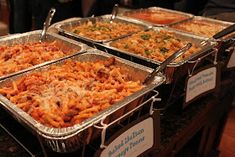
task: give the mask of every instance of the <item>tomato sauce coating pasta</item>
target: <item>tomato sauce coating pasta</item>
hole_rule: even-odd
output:
[[[109,58],[109,60],[92,62],[83,62],[68,60],[63,65],[53,65],[48,69],[36,72],[23,76],[1,88],[0,89],[0,93],[8,98],[11,102],[15,104],[30,115],[35,119],[46,126],[58,128],[72,126],[79,123],[101,111],[107,108],[126,97],[139,90],[144,86],[138,81],[132,81],[128,75],[122,72],[121,68],[115,65],[115,58]]]
[[[55,42],[30,42],[22,44],[15,44],[10,46],[4,45],[0,45],[0,76],[1,76],[16,72],[27,68],[47,61],[60,58],[73,53],[73,52],[66,50],[66,51],[62,49],[57,41],[53,41]]]
[[[158,32],[150,30],[148,31],[143,31],[132,35],[132,36],[118,40],[111,43],[111,46],[132,53],[136,54],[158,61],[163,61],[171,55],[176,51],[183,47],[187,42],[185,41],[180,40],[179,38],[175,37],[174,33],[169,32],[163,30]],[[193,44],[193,46],[185,53],[175,61],[179,61],[187,57],[196,52],[200,49],[198,48]]]
[[[111,24],[108,20],[107,22],[103,21],[97,21],[99,22],[91,23],[93,22],[88,22],[80,25],[73,28],[72,31],[73,32],[81,36],[95,40],[107,40],[114,39],[121,36],[136,32],[141,31],[143,28],[137,25],[132,24],[128,23],[119,22],[113,21]]]

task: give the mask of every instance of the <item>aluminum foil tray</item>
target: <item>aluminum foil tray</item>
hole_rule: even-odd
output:
[[[135,10],[127,11],[119,15],[122,16],[127,17],[131,19],[137,19],[144,22],[151,24],[149,25],[158,26],[166,26],[179,22],[194,18],[192,14],[190,14],[178,11],[168,9],[157,7],[152,7],[148,8]],[[159,13],[163,13],[173,16],[179,16],[180,19],[174,19],[169,17],[169,19],[160,16],[163,16],[158,14]],[[139,18],[138,17],[130,16],[133,14],[139,14],[141,13],[146,14]],[[151,18],[153,19],[142,19],[144,18]],[[154,20],[158,20],[160,21],[152,21]],[[165,21],[164,23],[163,21],[164,19]],[[160,18],[162,21],[159,20]],[[152,14],[152,17],[151,16]],[[166,21],[167,20],[169,21]]]
[[[232,48],[235,42],[235,41],[233,38],[235,37],[235,33],[231,33],[227,35],[226,36],[216,40],[218,43],[216,47],[217,47],[218,51],[218,60],[222,62],[224,67],[222,68],[226,67],[226,66],[231,56],[233,51],[231,51]],[[200,22],[211,24],[213,25],[214,24],[216,29],[219,25],[221,28],[218,32],[234,23],[218,20],[204,17],[198,16],[193,17],[195,18],[186,21],[180,22],[170,26],[171,27],[176,30],[187,33],[199,36],[205,36],[200,34],[190,31],[182,30],[179,28],[175,28],[178,26],[187,22],[187,23],[194,22],[198,22],[200,25]],[[212,34],[211,32],[211,36],[206,36],[208,39],[209,40],[215,40],[211,37],[217,32],[213,32]],[[228,68],[224,68],[226,69]],[[201,25],[200,26],[201,28]]]
[[[77,42],[64,37],[56,34],[54,33],[50,33],[48,32],[46,36],[46,38],[45,42],[47,42],[58,41],[59,45],[59,47],[63,50],[70,51],[72,52],[71,55],[78,53],[84,52],[90,48],[86,45],[82,43]],[[21,34],[17,34],[8,36],[1,38],[0,39],[0,44],[3,45],[9,45],[20,44],[30,42],[37,42],[40,40],[40,36],[41,30],[36,30],[38,31],[34,31]],[[47,64],[56,60],[56,59],[54,60],[45,62],[16,72],[1,76],[0,75],[0,80],[4,79],[17,74],[24,72],[37,67]]]
[[[121,101],[113,105],[105,110],[86,120],[79,124],[77,124],[71,127],[61,128],[53,128],[45,126],[38,122],[34,119],[28,114],[19,108],[2,95],[0,95],[0,102],[5,109],[15,118],[23,125],[40,138],[43,143],[50,147],[53,151],[60,152],[72,152],[86,144],[92,136],[98,136],[97,131],[93,131],[95,124],[99,124],[104,117],[108,117],[110,122],[120,116],[121,110],[123,114],[128,111],[132,108],[137,106],[141,101],[146,96],[155,88],[161,85],[165,80],[165,78],[160,72],[159,75],[155,77],[155,81],[151,84],[138,91],[131,95],[125,98]],[[116,57],[116,64],[121,68],[125,68],[133,79],[137,79],[143,81],[148,74],[152,71],[152,69],[124,60],[120,58]],[[98,50],[92,50],[92,51],[71,57],[70,59],[82,61],[90,61],[103,60],[107,58],[113,56]],[[37,71],[47,70],[51,65],[58,64],[63,64],[66,59],[55,62],[54,63],[40,67],[7,79],[0,81],[0,87],[4,87],[8,83],[30,73]]]
[[[174,78],[177,74],[174,73],[177,72],[177,69],[180,68],[187,66],[187,64],[185,64],[191,60],[195,60],[203,56],[208,52],[213,50],[212,49],[218,44],[214,41],[207,41],[207,38],[200,37],[193,35],[181,32],[176,31],[169,28],[157,27],[155,27],[151,29],[155,30],[153,31],[159,32],[160,30],[164,30],[168,31],[173,32],[176,37],[184,41],[187,41],[192,43],[201,48],[198,52],[196,52],[187,58],[178,62],[174,62],[168,65],[166,69],[165,68],[165,72],[167,79],[166,83],[171,83],[171,82],[176,79]],[[117,42],[123,39],[119,39],[114,41],[112,41],[101,45],[109,52],[111,52],[116,55],[120,57],[126,56],[124,58],[132,61],[137,62],[140,64],[143,64],[152,68],[154,68],[160,65],[161,63],[162,62],[158,61],[141,56],[133,53],[118,49],[119,48],[112,47],[112,43]]]
[[[221,26],[221,30],[218,30],[218,32],[227,27],[233,24],[234,23],[218,20],[210,18],[208,18],[200,16],[196,16],[193,18],[189,19],[185,21],[183,21],[170,25],[170,27],[179,31],[192,34],[194,35],[201,36],[207,38],[213,38],[211,37],[215,34],[213,34],[210,36],[206,36],[198,34],[192,31],[187,31],[180,28],[176,28],[176,27],[186,23],[193,23],[195,22],[199,24],[201,23],[205,23],[213,25],[214,23],[215,27],[220,26]],[[225,39],[229,37],[229,36],[224,37],[226,38],[222,38]]]
[[[110,41],[127,36],[134,33],[134,32],[132,33],[117,37],[117,38],[105,40],[95,40],[87,37],[81,36],[77,34],[72,32],[72,29],[75,27],[88,22],[96,23],[98,21],[110,21],[111,15],[102,15],[104,16],[93,17],[78,19],[71,20],[68,22],[64,22],[57,25],[54,27],[63,35],[65,35],[74,39],[90,42],[94,43],[94,42],[98,43],[102,43]],[[137,20],[131,19],[133,20],[126,20],[126,18],[121,17],[117,16],[113,21],[136,25],[142,27],[142,30],[150,29],[148,28],[151,27],[151,26],[143,22]]]

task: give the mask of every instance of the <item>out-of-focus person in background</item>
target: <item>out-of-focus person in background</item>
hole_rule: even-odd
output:
[[[115,4],[119,4],[123,7],[132,8],[130,9],[144,8],[153,6],[157,6],[166,8],[173,9],[174,7],[174,3],[180,0],[101,0],[82,0],[82,5],[83,15],[84,17],[88,17],[93,15],[97,16],[106,14],[110,14],[112,11],[112,9]]]
[[[208,0],[208,2],[205,7],[204,14],[205,15],[207,16],[214,15],[222,13],[230,13],[235,12],[235,0]]]
[[[153,6],[161,7],[170,9],[174,9],[174,3],[180,0],[120,0],[120,2],[122,5],[130,7],[135,9],[138,8],[145,8]]]
[[[198,16],[202,15],[202,13],[208,0],[180,0],[176,3],[175,4],[174,9],[177,10],[184,12],[190,13],[194,15],[198,15]]]
[[[114,5],[120,2],[118,1],[120,0],[82,0],[82,5],[83,17],[88,17],[94,15],[94,16],[98,16],[106,14],[110,14],[112,11]]]
[[[119,2],[119,0],[64,0],[9,0],[10,15],[9,19],[10,23],[10,33],[20,33],[29,31],[33,29],[42,29],[45,20],[47,16],[49,10],[53,7],[57,10],[52,20],[52,23],[64,20],[73,17],[88,17],[93,15],[97,16],[111,13],[112,9],[115,4]]]
[[[8,0],[9,8],[10,12],[9,21],[9,32],[12,33],[20,33],[25,32],[31,30],[32,24],[32,0]]]
[[[33,29],[42,29],[45,20],[49,10],[53,7],[57,10],[52,20],[52,23],[64,20],[73,17],[88,17],[93,15],[97,16],[107,14],[111,14],[113,6],[117,3],[121,4],[126,7],[137,8],[143,8],[152,6],[156,6],[173,9],[174,7],[174,3],[179,0],[118,0],[61,0],[8,0],[10,8],[10,33],[20,33],[29,31]]]
[[[82,16],[81,5],[81,0],[31,0],[35,2],[34,3],[32,6],[35,10],[34,9],[33,13],[35,20],[35,29],[42,29],[43,25],[44,22],[50,9],[53,7],[56,9],[56,12],[52,20],[52,23],[67,19],[67,18],[76,17],[80,17]]]
[[[233,22],[235,22],[235,0],[208,0],[208,1],[205,7],[203,12],[203,16],[207,16],[218,19]]]
[[[43,25],[44,22],[47,16],[49,10],[53,7],[56,9],[56,13],[52,19],[52,23],[73,17],[82,17],[81,2],[80,0],[9,0],[10,15],[9,18],[9,32],[12,33],[20,33],[29,31],[33,29],[42,29]]]
[[[118,4],[122,7],[128,8],[131,9],[135,9],[151,7],[155,6],[160,7],[171,9],[175,9],[175,3],[183,0],[103,0],[82,0],[82,5],[83,15],[84,17],[88,17],[93,15],[97,16],[106,14],[110,14],[112,11],[113,6],[117,3]],[[194,3],[194,8],[195,6],[195,4],[202,4],[200,3]],[[197,1],[195,0],[188,0],[190,1]],[[201,1],[205,1],[207,0],[203,0]],[[184,0],[184,1],[188,1],[186,0]]]

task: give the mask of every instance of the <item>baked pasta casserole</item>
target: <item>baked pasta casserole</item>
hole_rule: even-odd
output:
[[[115,58],[110,58],[104,61],[86,62],[81,62],[72,60],[68,60],[60,65],[53,65],[44,70],[31,73],[23,76],[9,83],[0,88],[0,94],[8,98],[13,103],[26,112],[39,122],[47,126],[52,127],[59,128],[71,126],[80,123],[86,119],[107,108],[133,93],[143,88],[143,86],[140,81],[132,81],[128,73],[123,73],[122,69],[115,64]]]
[[[73,28],[72,31],[74,33],[80,36],[88,38],[95,40],[108,40],[115,39],[115,38],[130,34],[130,33],[134,33],[143,30],[143,27],[133,24],[114,21],[111,23],[108,21],[98,21],[94,23],[93,24],[90,20],[89,22],[84,23]]]
[[[205,37],[210,38],[218,32],[224,29],[225,27],[219,24],[211,23],[206,21],[200,20],[195,20],[191,21],[183,22],[183,23],[172,26],[174,28],[185,31],[186,32],[193,33],[193,34]]]
[[[109,45],[111,46],[124,51],[127,52],[132,53],[161,62],[163,61],[170,56],[175,52],[181,48],[186,45],[187,41],[183,41],[175,36],[174,33],[167,31],[162,30],[158,32],[156,31],[150,30],[148,31],[143,31],[128,37],[113,42]],[[193,44],[191,48],[185,53],[176,60],[176,61],[180,61],[198,51],[199,49]]]
[[[9,46],[7,45],[0,45],[0,76],[1,76],[16,72],[27,68],[47,61],[60,58],[73,53],[72,51],[64,48],[59,48],[62,46],[60,42],[55,41],[53,42],[32,42],[21,44],[17,44]]]

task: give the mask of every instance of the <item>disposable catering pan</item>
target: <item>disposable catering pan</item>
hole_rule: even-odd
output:
[[[97,43],[101,43],[111,41],[137,32],[132,30],[134,29],[124,27],[125,30],[122,30],[122,27],[119,27],[120,31],[119,29],[118,35],[110,36],[110,31],[111,33],[113,28],[109,27],[109,24],[111,27],[111,24],[117,22],[123,24],[127,24],[139,27],[141,29],[137,31],[149,29],[147,28],[151,27],[151,26],[145,23],[132,19],[131,20],[121,17],[118,16],[111,22],[110,23],[111,15],[102,15],[104,16],[93,17],[78,19],[70,20],[69,22],[65,22],[57,25],[55,27],[61,34],[77,40],[81,40],[84,42],[92,43],[96,42]],[[90,34],[82,35],[75,33],[73,29],[77,26],[88,24],[89,23],[90,24],[89,31],[90,29],[89,33],[94,34],[97,38],[101,35],[99,31],[102,31],[102,34],[107,36],[101,39],[95,39],[88,36]],[[96,25],[97,22],[105,22],[107,25],[105,27]],[[131,31],[126,31],[129,29]]]
[[[164,72],[165,72],[166,78],[166,83],[169,84],[179,79],[188,75],[188,71],[194,67],[194,64],[190,63],[189,62],[189,61],[196,60],[201,57],[200,62],[203,62],[203,59],[205,59],[207,55],[212,56],[207,54],[212,53],[213,49],[216,45],[217,43],[214,41],[207,41],[207,38],[200,37],[193,35],[176,31],[169,28],[156,27],[155,26],[152,30],[157,33],[161,31],[165,31],[173,33],[174,36],[182,41],[190,42],[191,43],[197,47],[201,48],[189,56],[177,62],[174,62],[168,65]],[[154,60],[128,51],[119,49],[113,46],[112,45],[128,38],[132,39],[130,38],[133,36],[128,36],[128,37],[120,39],[110,42],[103,44],[101,46],[110,53],[138,63],[152,68],[156,68],[162,62],[160,61]],[[138,46],[142,43],[137,43]],[[139,34],[134,34],[137,35]]]
[[[46,126],[40,123],[33,118],[28,114],[16,106],[12,102],[2,95],[0,95],[0,101],[3,107],[15,118],[23,125],[27,128],[34,134],[38,136],[41,141],[54,151],[59,152],[69,152],[74,151],[84,145],[89,143],[89,138],[98,132],[92,131],[94,125],[98,124],[105,119],[108,118],[110,122],[120,116],[119,113],[123,110],[122,114],[124,112],[128,112],[130,108],[135,106],[140,105],[141,101],[155,88],[160,85],[165,81],[165,77],[160,73],[155,77],[155,81],[151,84],[144,87],[140,90],[127,97],[104,110],[78,124],[74,125],[70,127],[58,128],[54,128]],[[116,65],[125,71],[126,70],[133,80],[138,80],[143,81],[148,74],[152,71],[152,69],[130,62],[117,57],[116,58],[115,66]],[[74,55],[73,57],[69,57],[68,59],[84,62],[85,61],[91,61],[104,60],[108,58],[113,56],[98,50],[93,50],[86,53]],[[0,81],[0,88],[2,88],[13,81],[30,74],[36,71],[45,71],[53,65],[63,65],[67,59],[63,59],[52,64],[43,66],[4,80]]]
[[[119,15],[122,16],[137,19],[145,22],[150,24],[154,26],[167,26],[178,22],[187,20],[193,18],[193,15],[191,14],[186,13],[178,11],[168,9],[157,7],[149,7],[151,8],[142,9],[127,11]]]
[[[90,48],[86,45],[66,38],[62,36],[58,35],[54,33],[49,33],[49,31],[46,35],[45,41],[42,41],[42,43],[47,42],[55,42],[55,47],[57,47],[65,53],[62,57],[58,57],[58,56],[52,60],[48,60],[48,59],[43,63],[38,64],[30,63],[30,66],[29,66],[25,68],[21,68],[20,67],[18,71],[9,72],[3,75],[0,75],[0,80],[4,79],[11,76],[21,73],[26,71],[49,63],[67,56],[86,51],[86,50]],[[0,43],[1,47],[8,46],[18,45],[23,44],[38,42],[38,44],[40,40],[41,30],[37,30],[37,31],[28,32],[26,33],[13,35],[5,37],[0,39]],[[16,54],[13,59],[18,62],[18,60],[21,61],[21,60]],[[11,55],[10,51],[5,58],[7,57],[7,58],[11,58],[10,53]],[[8,62],[3,60],[2,61],[2,63],[6,64]],[[20,51],[17,48],[15,48],[14,51]],[[27,48],[26,44],[22,49]],[[1,58],[1,52],[0,54],[1,59],[5,57],[3,55]],[[0,68],[4,68],[2,66],[0,63]],[[39,58],[42,56],[35,56]],[[25,65],[28,62],[24,62]],[[56,57],[56,54],[52,54],[55,55]],[[20,64],[17,65],[20,66]]]
[[[219,20],[198,16],[196,16],[192,19],[191,19],[170,25],[171,28],[187,33],[208,38],[208,40],[216,40],[218,43],[217,47],[218,49],[218,57],[221,62],[222,60],[222,64],[228,65],[227,64],[232,53],[233,52],[231,47],[234,45],[234,41],[235,33],[231,33],[234,32],[234,26],[233,28],[234,23]],[[222,31],[230,26],[230,33],[225,32],[222,34],[218,32]]]
[[[234,23],[218,20],[209,18],[200,16],[195,16],[191,19],[190,19],[172,24],[169,27],[173,28],[180,31],[193,34],[198,36],[202,36],[206,38],[212,38],[215,34],[229,26],[230,26]],[[224,38],[228,38],[228,36]]]

